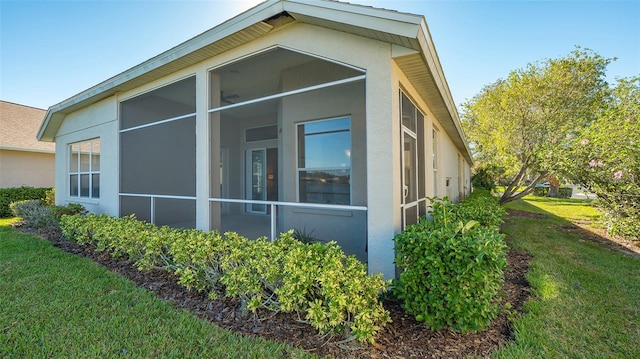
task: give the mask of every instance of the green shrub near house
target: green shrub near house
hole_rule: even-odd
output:
[[[497,198],[491,195],[490,191],[482,189],[476,189],[473,193],[462,202],[455,205],[449,201],[436,198],[431,199],[431,204],[432,208],[430,215],[435,222],[446,225],[450,223],[461,221],[465,223],[472,220],[477,221],[482,226],[497,228],[503,223],[502,217],[506,216],[506,211],[499,203]]]
[[[47,191],[51,191],[51,188],[37,188],[25,186],[20,187],[6,188],[0,189],[0,218],[7,218],[12,216],[12,212],[10,208],[10,203],[27,200],[44,200],[47,195]]]
[[[465,332],[485,328],[499,312],[499,292],[504,280],[503,271],[506,264],[506,254],[507,248],[498,229],[505,212],[487,190],[476,193],[461,204],[453,204],[447,200],[432,199],[431,220],[423,219],[417,224],[409,226],[401,233],[394,237],[397,252],[396,263],[403,271],[394,283],[393,293],[402,300],[405,311],[414,316],[419,321],[423,321],[432,329],[437,330],[447,327],[455,331]]]
[[[14,216],[21,218],[23,225],[27,228],[38,231],[42,234],[60,233],[60,219],[62,215],[82,214],[86,214],[87,210],[81,204],[71,203],[65,206],[51,206],[47,205],[40,199],[18,201],[10,203],[10,209]]]
[[[378,297],[389,284],[379,275],[367,276],[366,266],[352,256],[347,256],[334,242],[306,244],[294,239],[291,232],[283,234],[271,243],[264,238],[250,240],[232,232],[221,234],[216,231],[206,232],[191,229],[185,230],[163,227],[159,228],[129,216],[118,218],[95,214],[89,215],[62,215],[61,226],[64,235],[75,242],[95,244],[98,251],[108,251],[114,255],[129,258],[141,270],[158,267],[175,273],[185,287],[207,293],[212,298],[223,296],[239,298],[245,310],[257,313],[261,310],[272,312],[296,312],[300,318],[322,333],[332,332],[343,334],[363,342],[373,342],[376,334],[390,319]]]

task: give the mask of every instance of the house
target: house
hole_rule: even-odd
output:
[[[45,115],[45,110],[0,100],[0,188],[6,188],[26,186],[35,187],[54,187],[54,166],[55,144],[48,142],[40,142],[35,138]]]
[[[424,16],[331,1],[269,0],[151,59],[49,108],[38,134],[39,140],[56,142],[56,185],[59,204],[79,202],[92,212],[123,216],[134,213],[137,217],[156,224],[207,230],[236,231],[251,238],[263,235],[272,237],[291,228],[318,239],[337,241],[345,251],[368,263],[369,272],[395,276],[393,236],[427,211],[427,197],[445,195],[457,200],[469,193],[471,156]]]

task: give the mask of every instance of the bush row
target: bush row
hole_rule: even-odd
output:
[[[184,230],[165,227],[159,228],[130,216],[119,218],[93,214],[87,215],[62,216],[61,225],[63,233],[69,239],[77,242],[95,244],[98,251],[107,251],[116,256],[124,256],[133,261],[141,271],[156,267],[175,273],[184,287],[207,293],[211,299],[222,296],[239,298],[246,310],[257,313],[261,310],[273,312],[296,312],[301,319],[323,333],[334,332],[365,342],[372,342],[378,330],[391,319],[379,300],[379,293],[386,290],[388,283],[382,280],[381,275],[367,276],[365,265],[352,256],[348,256],[333,242],[325,243],[305,244],[293,238],[291,232],[282,234],[271,243],[264,238],[251,240],[231,232],[223,234],[214,231]]]
[[[473,195],[460,204],[453,204],[446,199],[432,199],[431,220],[424,218],[417,224],[409,226],[394,238],[396,245],[396,263],[403,271],[394,283],[393,293],[402,300],[405,311],[414,316],[419,321],[424,321],[433,331],[447,327],[455,331],[466,331],[477,330],[487,326],[499,311],[500,289],[504,280],[503,270],[506,265],[506,246],[498,229],[505,211],[488,191],[475,191]]]
[[[37,188],[25,186],[20,187],[4,188],[0,189],[0,218],[12,217],[12,211],[10,207],[10,203],[27,200],[44,200],[47,196],[47,192],[53,190],[50,188]]]
[[[87,213],[86,209],[80,204],[73,203],[63,206],[48,205],[47,200],[43,201],[38,199],[13,202],[9,205],[13,215],[21,218],[23,225],[27,228],[38,231],[39,233],[48,235],[53,234],[53,235],[61,233],[59,223],[62,215],[83,214]],[[48,191],[47,196],[52,192]]]
[[[472,220],[476,221],[482,226],[497,228],[503,223],[502,217],[506,215],[505,209],[499,205],[498,198],[491,195],[490,191],[482,189],[476,189],[473,193],[462,202],[458,204],[452,204],[449,200],[433,198],[431,202],[432,209],[430,215],[434,222],[448,225],[452,223],[463,222],[465,223]]]

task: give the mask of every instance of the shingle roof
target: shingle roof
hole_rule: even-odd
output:
[[[0,149],[5,149],[54,153],[56,144],[47,142],[41,142],[36,139],[37,133],[46,113],[45,110],[0,100]]]

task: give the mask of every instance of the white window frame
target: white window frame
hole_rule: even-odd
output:
[[[97,175],[100,177],[100,169],[96,170],[93,167],[93,161],[95,153],[98,157],[98,161],[100,161],[100,152],[94,152],[93,145],[94,141],[98,141],[98,147],[100,147],[100,137],[80,141],[67,144],[67,153],[69,161],[67,168],[67,196],[70,198],[85,199],[98,200],[101,195],[94,196],[93,191],[93,176]],[[89,168],[87,172],[81,170],[81,149],[83,144],[88,144],[89,148],[88,153],[89,156],[88,163]],[[88,175],[89,181],[89,196],[82,196],[81,185],[81,179],[82,175]],[[71,170],[71,162],[73,158],[73,146],[78,145],[77,160],[76,164],[77,168],[76,172]],[[71,185],[72,181],[71,178],[74,174],[77,178],[77,194],[73,195],[71,192]],[[100,184],[98,184],[98,188],[100,188]]]
[[[303,168],[299,167],[299,155],[300,155],[298,127],[312,123],[324,122],[348,118],[349,120],[349,134],[351,137],[352,125],[352,119],[351,115],[346,115],[344,116],[340,116],[322,119],[308,121],[296,123],[296,138],[295,142],[296,150],[296,155],[295,159],[296,165],[296,202],[301,203],[308,203],[306,202],[300,202],[300,172],[311,170],[317,171],[328,170],[343,170],[346,168],[344,167],[309,168],[305,167]],[[353,188],[352,165],[351,158],[350,156],[349,169],[349,205],[353,204]],[[353,149],[353,144],[351,141],[351,152]]]

